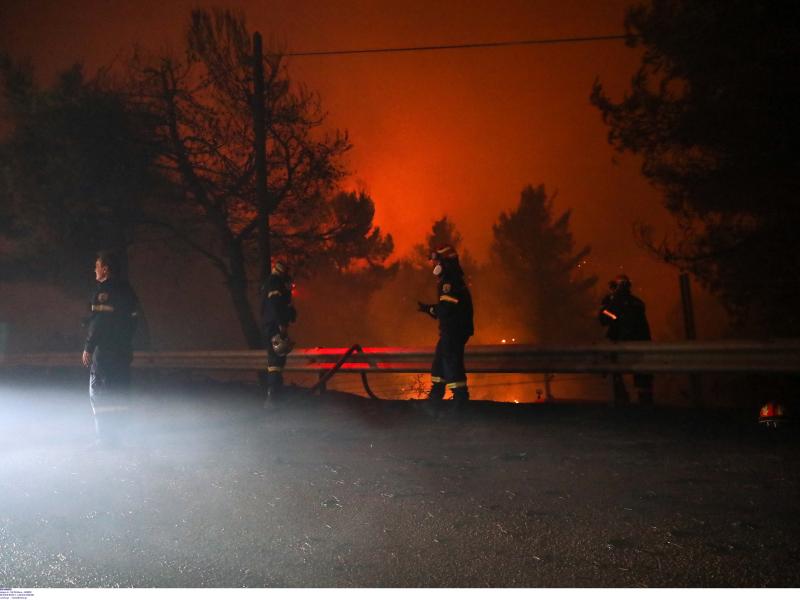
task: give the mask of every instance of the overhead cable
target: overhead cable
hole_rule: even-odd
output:
[[[547,45],[577,43],[587,43],[629,39],[633,36],[617,34],[615,35],[607,35],[580,37],[546,38],[538,39],[518,40],[439,45],[396,47],[372,48],[341,50],[327,50],[286,52],[283,56],[292,57],[327,56],[342,55],[419,52],[470,49],[491,48],[532,45]]]

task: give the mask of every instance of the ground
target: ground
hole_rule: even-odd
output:
[[[298,394],[274,411],[263,411],[257,389],[237,384],[160,383],[137,389],[129,439],[121,449],[89,451],[91,417],[83,388],[70,381],[55,385],[41,381],[0,385],[0,587],[304,587],[379,586],[405,587],[764,586],[800,586],[799,445],[793,430],[769,436],[752,421],[719,411],[700,413],[668,408],[619,410],[597,405],[523,405],[475,403],[464,417],[429,418],[414,402],[377,402],[338,393],[313,398]]]

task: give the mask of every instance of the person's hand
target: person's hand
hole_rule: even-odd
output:
[[[82,362],[83,366],[88,367],[89,367],[91,363],[91,359],[92,355],[87,351],[83,351],[82,356]]]
[[[279,333],[282,335],[286,335],[288,328],[288,326],[284,324],[282,324],[278,326]]]

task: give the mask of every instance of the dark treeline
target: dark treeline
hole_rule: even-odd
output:
[[[629,10],[625,23],[631,46],[643,49],[642,64],[632,78],[631,87],[620,102],[612,101],[598,81],[591,96],[609,128],[609,142],[621,152],[629,151],[643,158],[643,175],[663,191],[665,207],[676,217],[676,231],[660,240],[645,226],[640,232],[642,242],[661,258],[691,272],[723,302],[737,322],[739,335],[800,336],[800,317],[796,308],[800,302],[800,213],[797,209],[800,180],[797,145],[800,134],[800,93],[795,82],[800,61],[800,27],[794,3],[763,0],[653,0]]]
[[[148,56],[138,50],[124,66],[88,78],[78,64],[47,88],[37,84],[31,67],[3,57],[2,74],[6,136],[0,146],[3,160],[0,227],[5,250],[0,265],[2,279],[47,282],[78,296],[86,287],[95,250],[112,247],[124,249],[139,278],[159,279],[155,299],[147,309],[158,323],[171,320],[153,313],[180,311],[169,288],[177,287],[197,305],[220,301],[211,286],[227,290],[229,310],[209,306],[202,323],[184,329],[215,329],[209,320],[232,312],[240,328],[229,337],[259,348],[256,227],[251,37],[242,14],[193,10],[182,56]],[[279,52],[268,52],[264,59],[268,173],[272,256],[288,261],[298,278],[301,319],[296,332],[306,344],[422,344],[431,341],[432,325],[415,312],[416,300],[430,296],[436,287],[426,260],[431,248],[448,243],[459,249],[478,303],[479,341],[497,342],[501,336],[520,341],[570,341],[592,337],[596,330],[591,324],[593,278],[576,279],[589,248],[574,253],[568,211],[556,219],[543,186],[525,188],[517,210],[499,216],[490,261],[481,266],[469,257],[454,224],[443,217],[410,256],[387,265],[393,240],[373,224],[374,202],[368,195],[341,188],[349,142],[344,132],[326,132],[320,98],[291,80]],[[199,260],[219,276],[215,281],[191,280],[183,275]],[[162,271],[170,266],[175,272],[173,285],[164,285]]]
[[[523,189],[516,210],[501,214],[493,227],[494,239],[489,259],[479,264],[469,253],[455,224],[446,216],[434,223],[424,240],[406,257],[388,267],[378,266],[350,273],[321,274],[308,284],[307,296],[302,289],[297,301],[301,309],[306,305],[311,316],[297,325],[303,335],[321,345],[360,343],[407,346],[431,344],[436,326],[417,311],[417,301],[435,302],[436,281],[428,258],[432,249],[450,244],[458,251],[474,299],[476,327],[475,342],[485,344],[514,343],[566,343],[599,339],[601,332],[594,321],[596,277],[583,275],[590,248],[585,247],[576,252],[569,227],[570,211],[554,216],[552,201],[542,185]]]
[[[95,249],[112,247],[132,251],[156,243],[166,244],[165,253],[179,246],[214,268],[226,290],[247,346],[260,347],[257,291],[252,284],[257,261],[253,142],[251,37],[242,14],[192,11],[183,56],[148,56],[138,53],[118,72],[105,71],[88,80],[79,65],[64,74],[52,88],[37,87],[31,69],[3,57],[2,68],[5,113],[11,131],[0,149],[4,166],[1,187],[0,231],[9,249],[0,262],[3,279],[39,277],[68,287],[80,282]],[[264,59],[267,144],[267,187],[271,212],[273,256],[290,262],[300,274],[326,268],[345,270],[355,261],[381,262],[392,252],[392,239],[373,226],[374,202],[366,195],[343,191],[339,185],[344,174],[343,156],[350,146],[346,134],[325,132],[319,98],[290,80],[280,54],[268,54]]]
[[[174,268],[173,287],[190,287],[194,304],[226,302],[208,315],[229,314],[231,345],[259,345],[251,38],[243,16],[229,11],[192,11],[182,53],[152,56],[138,50],[127,62],[88,77],[77,65],[48,86],[37,84],[31,67],[1,55],[2,115],[0,150],[0,280],[46,282],[78,298],[88,287],[92,257],[97,248],[124,247],[138,276],[163,282],[148,310],[170,312],[164,269]],[[800,294],[800,253],[794,204],[798,193],[796,87],[790,84],[799,62],[797,24],[780,3],[751,0],[717,1],[656,0],[629,10],[625,23],[633,46],[644,48],[642,63],[623,99],[615,103],[597,82],[590,98],[609,127],[609,141],[617,150],[641,155],[644,175],[664,192],[664,202],[676,219],[675,234],[659,242],[646,226],[640,229],[641,243],[663,259],[691,272],[723,301],[746,335],[798,335],[800,322],[795,310]],[[319,97],[291,78],[280,51],[271,48],[263,59],[272,256],[291,263],[298,277],[299,341],[308,344],[417,344],[431,341],[431,324],[415,313],[416,300],[429,300],[435,286],[425,258],[430,248],[447,242],[458,248],[475,296],[478,342],[570,342],[599,338],[599,327],[591,321],[596,299],[595,278],[585,271],[590,248],[576,248],[569,229],[570,210],[557,215],[543,185],[525,188],[515,210],[497,216],[490,256],[483,265],[472,259],[455,225],[446,217],[436,222],[412,254],[390,263],[392,236],[374,226],[374,201],[365,193],[343,189],[349,140],[346,133],[328,129]]]

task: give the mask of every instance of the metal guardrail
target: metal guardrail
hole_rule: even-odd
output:
[[[742,372],[781,373],[800,372],[800,340],[775,342],[750,342],[738,341],[665,343],[645,342],[607,343],[579,346],[526,346],[520,345],[468,346],[465,358],[468,373],[681,373]],[[339,372],[362,373],[425,373],[429,371],[434,348],[417,348],[367,347],[357,354],[345,348],[311,348],[295,350],[288,356],[286,371],[326,373],[342,361],[337,368]],[[266,353],[260,350],[232,351],[135,352],[133,367],[139,369],[175,369],[241,371],[258,371],[266,368]],[[27,367],[80,367],[80,352],[69,353],[0,354],[0,368]]]
[[[319,380],[309,391],[313,393],[324,389],[327,382],[338,372],[342,369],[350,356],[357,352],[367,357],[360,345],[354,344],[342,355],[336,363],[325,372],[320,372],[320,376]],[[376,400],[380,399],[372,390],[369,384],[366,370],[362,370],[360,374],[363,386],[369,397]]]

